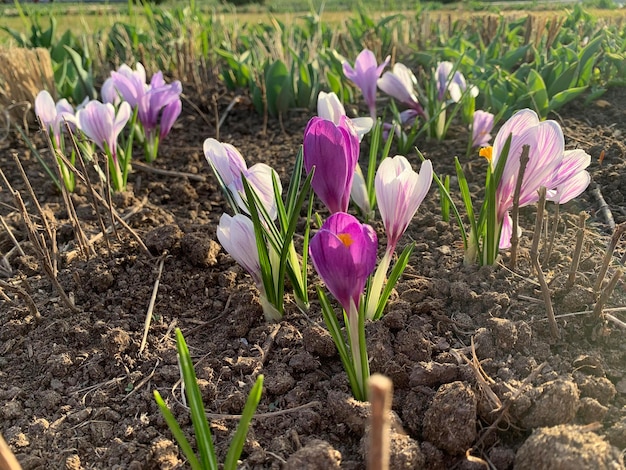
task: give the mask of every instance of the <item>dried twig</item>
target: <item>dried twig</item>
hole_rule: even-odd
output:
[[[142,339],[138,353],[138,355],[141,355],[146,345],[149,328],[151,321],[152,317],[161,277],[165,260],[168,255],[166,250],[159,259],[159,263],[158,268],[157,277],[155,281],[151,298],[149,304],[144,324],[144,329]]]
[[[390,451],[390,421],[389,414],[391,409],[393,384],[388,378],[380,374],[374,374],[368,379],[369,396],[369,400],[371,404],[370,429],[367,469],[372,470],[387,470],[389,467]]]
[[[11,450],[2,436],[0,434],[0,469],[5,470],[22,470],[22,468],[14,455]]]
[[[604,305],[605,305],[623,274],[623,270],[620,268],[618,268],[607,285],[598,299],[594,307],[593,314],[593,318],[597,320],[601,318]]]
[[[622,321],[614,316],[608,313],[604,313],[604,318],[609,321],[610,321],[619,327],[623,329],[626,329],[626,323]]]
[[[552,229],[550,232],[550,236],[547,245],[543,260],[543,264],[547,265],[549,262],[553,248],[559,223],[560,208],[560,204],[555,204],[555,209],[554,214],[552,218]]]
[[[37,320],[41,320],[41,315],[35,303],[30,295],[23,289],[17,286],[11,284],[0,279],[0,291],[5,290],[12,292],[16,294],[24,300],[29,310],[33,316]]]
[[[143,172],[166,176],[180,177],[195,181],[205,182],[207,179],[205,176],[196,174],[156,168],[146,165],[140,162],[133,162],[133,168],[143,171]]]
[[[597,211],[603,216],[605,221],[611,230],[615,230],[616,224],[613,216],[609,206],[605,200],[602,194],[600,187],[596,182],[592,182],[589,192],[591,195],[595,197],[599,204]]]
[[[517,260],[517,250],[519,242],[518,230],[519,206],[519,199],[524,175],[529,159],[529,145],[523,145],[520,160],[520,165],[517,179],[513,197],[513,205],[511,215],[513,223],[512,231],[510,255],[510,269],[515,271]]]
[[[16,238],[15,237],[2,216],[0,216],[0,222],[11,240],[21,256],[25,256],[25,254]]]
[[[554,314],[550,291],[542,271],[539,261],[539,253],[538,248],[542,225],[544,208],[545,208],[546,190],[545,186],[539,189],[539,199],[537,207],[536,223],[530,255],[533,266],[537,274],[538,280],[540,284],[546,310],[550,331],[553,338],[560,339],[560,335]]]
[[[230,112],[234,107],[237,104],[241,101],[242,97],[240,95],[236,95],[231,101],[222,115],[217,125],[217,132],[219,132],[227,117]]]
[[[572,257],[572,262],[570,268],[568,279],[566,283],[566,288],[571,288],[574,284],[582,252],[585,230],[585,224],[587,217],[587,215],[584,211],[579,213],[579,223],[577,235],[576,242],[575,250]]]
[[[593,289],[596,299],[600,293],[601,288],[607,272],[608,268],[613,256],[613,253],[623,233],[626,232],[626,223],[622,223],[616,227],[607,247],[601,268],[600,268],[596,282]]]

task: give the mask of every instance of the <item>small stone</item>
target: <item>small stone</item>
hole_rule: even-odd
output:
[[[516,398],[511,407],[511,413],[525,429],[529,429],[568,423],[573,420],[579,405],[579,394],[577,386],[572,380],[558,379],[526,391]]]
[[[149,250],[154,254],[160,255],[165,251],[171,252],[179,243],[183,236],[183,233],[177,225],[168,224],[166,225],[159,226],[149,231],[144,238],[144,242]]]
[[[314,439],[302,448],[297,451],[290,456],[285,465],[285,470],[329,470],[341,468],[341,453],[332,447],[328,442],[318,439]]]

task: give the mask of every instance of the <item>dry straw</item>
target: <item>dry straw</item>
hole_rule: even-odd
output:
[[[0,121],[4,129],[9,128],[12,122],[24,122],[35,119],[34,114],[29,112],[38,93],[42,90],[48,90],[53,94],[55,89],[52,65],[49,51],[42,48],[31,49],[13,47],[0,49]]]

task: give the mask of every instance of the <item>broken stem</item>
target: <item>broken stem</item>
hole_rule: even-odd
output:
[[[519,200],[523,179],[529,159],[529,145],[523,145],[522,149],[522,153],[520,157],[520,165],[513,197],[513,205],[511,214],[513,225],[512,229],[510,265],[509,266],[511,270],[515,270],[517,262],[517,250],[519,243],[518,229],[519,207]]]

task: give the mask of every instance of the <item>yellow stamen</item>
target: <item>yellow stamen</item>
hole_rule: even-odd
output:
[[[491,146],[487,146],[489,147],[482,147],[479,151],[479,156],[484,157],[491,163],[493,155],[492,156],[493,151],[493,147]]]
[[[354,241],[349,233],[342,233],[337,235],[338,237],[345,246],[347,247],[351,246],[351,245]]]

